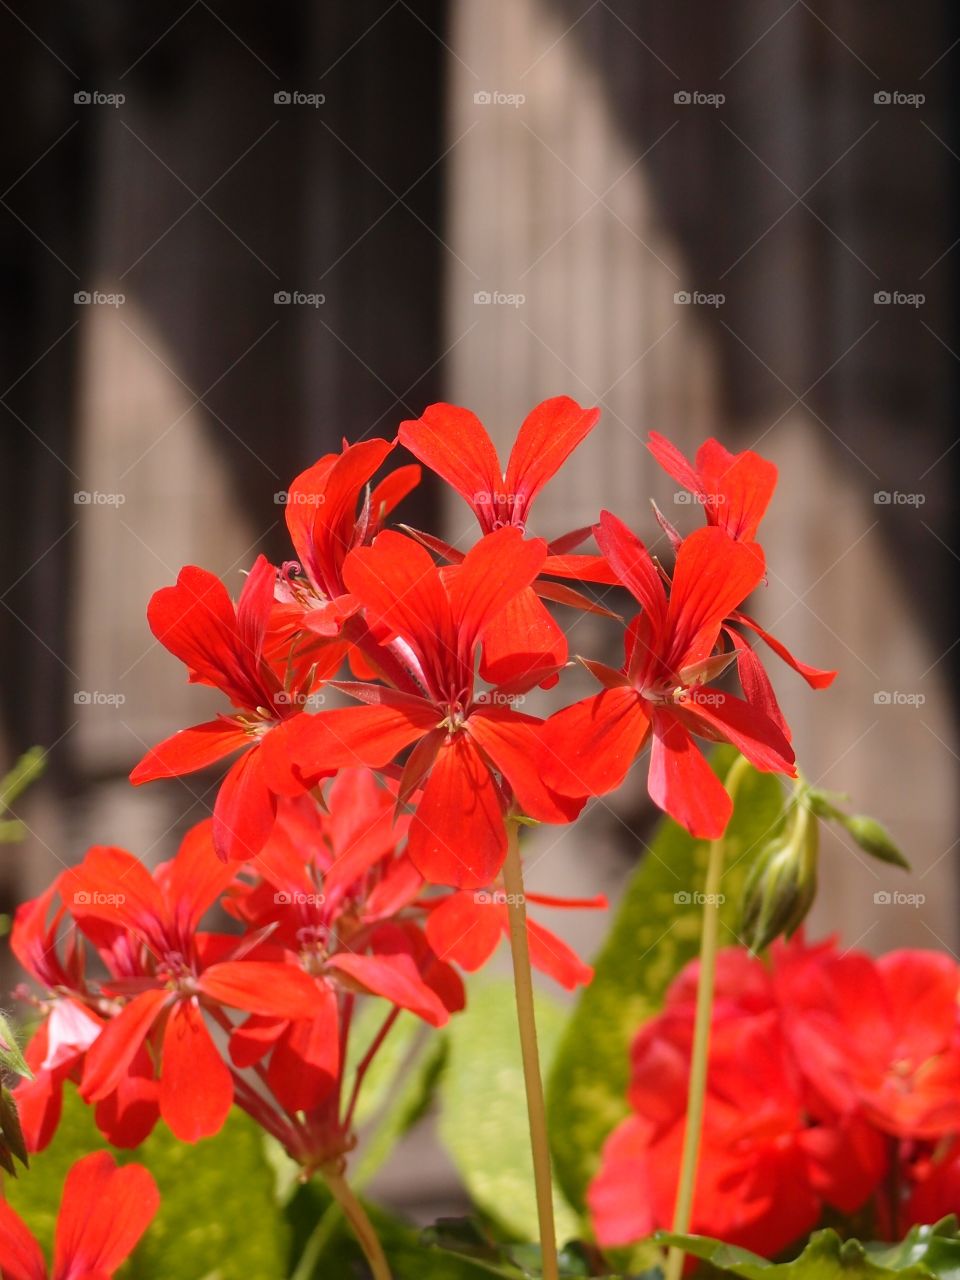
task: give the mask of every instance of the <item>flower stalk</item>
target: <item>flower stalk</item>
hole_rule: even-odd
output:
[[[700,947],[700,962],[688,1094],[686,1125],[672,1231],[678,1235],[686,1234],[690,1228],[703,1126],[719,930],[720,890],[723,875],[725,835],[710,842],[705,888]],[[743,756],[738,756],[728,771],[724,786],[733,801],[748,762]],[[670,1247],[665,1280],[680,1280],[685,1256],[682,1248]]]
[[[518,824],[515,820],[507,823],[508,848],[503,869],[503,880],[506,894],[519,1031],[532,1154],[540,1239],[543,1280],[558,1280],[559,1274],[552,1192],[551,1165],[544,1095],[540,1066],[526,919],[525,893],[519,845]]]
[[[340,1171],[334,1166],[327,1165],[322,1172],[328,1188],[350,1224],[371,1269],[373,1280],[392,1280],[390,1269],[380,1241],[366,1212]]]

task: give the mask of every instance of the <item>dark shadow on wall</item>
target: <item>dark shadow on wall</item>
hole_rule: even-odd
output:
[[[73,553],[81,331],[74,293],[110,282],[149,320],[151,340],[191,398],[200,397],[210,434],[242,504],[262,511],[298,470],[347,438],[393,433],[398,422],[440,395],[443,110],[444,4],[435,0],[417,8],[341,1],[318,5],[124,3],[71,3],[46,12],[18,3],[1,16],[5,81],[16,120],[1,143],[0,268],[5,288],[0,359],[3,464],[8,493],[1,512],[0,639],[6,674],[0,689],[3,725],[14,745],[58,740],[73,686],[67,616],[76,569]],[[410,502],[407,517],[423,523],[434,496],[429,484]],[[76,94],[124,94],[121,107],[75,100]],[[279,529],[265,549],[280,559],[289,554]],[[314,304],[276,301],[277,294],[324,296]]]

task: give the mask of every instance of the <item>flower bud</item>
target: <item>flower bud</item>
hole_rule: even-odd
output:
[[[886,863],[909,869],[909,863],[886,829],[877,821],[865,815],[859,814],[843,818],[842,824],[859,846],[870,855]]]
[[[783,829],[760,854],[747,877],[742,901],[740,930],[742,938],[754,954],[762,951],[781,935],[789,937],[802,924],[816,896],[819,841],[818,820],[799,796],[795,798]]]

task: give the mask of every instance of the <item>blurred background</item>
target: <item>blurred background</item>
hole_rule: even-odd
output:
[[[45,8],[0,0],[7,124],[0,146],[2,537],[0,544],[0,765],[34,742],[50,749],[49,773],[21,807],[31,840],[0,850],[0,912],[37,890],[92,842],[124,845],[150,861],[171,855],[182,830],[208,811],[218,779],[201,775],[133,791],[126,775],[148,745],[220,708],[149,635],[147,599],[189,562],[217,571],[235,595],[256,553],[288,558],[281,495],[295,474],[342,440],[385,434],[438,398],[473,407],[504,451],[533,403],[561,392],[604,409],[601,424],[538,504],[536,533],[552,537],[612,507],[655,545],[650,495],[683,530],[701,520],[645,451],[648,430],[664,432],[689,453],[709,434],[776,460],[782,480],[763,533],[771,572],[754,612],[807,662],[841,669],[834,688],[816,695],[776,660],[769,664],[807,776],[888,822],[916,867],[909,880],[830,835],[813,933],[837,929],[850,946],[957,946],[957,413],[960,348],[957,319],[960,15],[946,0],[728,0],[721,6],[686,0],[327,0],[323,5],[69,0]],[[639,771],[572,832],[541,831],[528,849],[534,887],[616,896],[655,822]],[[472,529],[468,510],[427,484],[401,514],[413,524],[442,520],[452,538]],[[432,1155],[387,1186],[394,1199],[444,1198],[448,1175]],[[566,614],[573,650],[615,651],[608,629]],[[592,913],[556,927],[589,954],[606,925]],[[920,896],[919,906],[890,900],[896,889]]]

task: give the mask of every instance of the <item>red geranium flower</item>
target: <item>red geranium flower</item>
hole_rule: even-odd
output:
[[[585,409],[568,396],[558,396],[538,404],[523,421],[504,472],[491,439],[479,419],[467,409],[443,403],[430,405],[419,419],[403,421],[398,430],[399,441],[454,488],[469,503],[485,535],[508,525],[525,532],[534,499],[598,422],[600,409]],[[555,682],[555,673],[568,660],[567,638],[542,603],[541,597],[601,615],[610,613],[586,595],[550,578],[571,579],[609,584],[613,582],[602,557],[567,554],[591,535],[589,526],[566,534],[548,545],[548,554],[534,583],[517,593],[485,631],[480,675],[491,684],[518,691]],[[457,564],[463,555],[438,538],[418,533],[420,540]],[[520,655],[513,638],[519,633],[527,637],[527,649]]]
[[[235,713],[179,731],[151,749],[129,775],[133,785],[194,772],[242,749],[245,754],[231,766],[220,787],[214,809],[213,839],[222,858],[250,858],[263,846],[276,818],[276,793],[264,773],[261,746],[274,727],[297,716],[322,677],[334,673],[342,658],[343,648],[332,644],[325,650],[325,666],[313,664],[302,680],[289,688],[263,653],[273,610],[275,571],[266,559],[260,555],[250,572],[235,608],[219,578],[193,565],[181,569],[176,586],[157,590],[148,606],[148,620],[155,637],[188,667],[190,681],[216,687],[229,697]]]
[[[712,437],[697,451],[695,467],[667,438],[651,431],[648,447],[661,466],[703,505],[708,523],[722,529],[735,539],[749,545],[755,544],[759,526],[775,489],[778,473],[774,463],[749,450],[734,455]],[[751,701],[763,699],[771,716],[786,730],[777,702],[763,668],[739,633],[727,627],[724,632],[738,650],[738,666],[744,689]],[[784,645],[760,626],[756,619],[735,611],[730,620],[751,630],[814,689],[826,688],[833,682],[838,672],[815,668],[796,659]],[[677,549],[682,540],[680,535],[658,511],[658,519]]]
[[[643,544],[615,517],[604,511],[596,535],[602,550],[621,580],[643,607],[626,630],[626,662],[619,672],[596,661],[584,663],[604,686],[603,691],[555,714],[548,720],[542,737],[551,751],[547,781],[564,795],[605,794],[619,785],[648,737],[653,736],[648,786],[652,800],[697,837],[716,838],[724,831],[732,810],[731,799],[696,745],[692,735],[734,744],[758,769],[794,775],[794,752],[778,724],[762,708],[707,685],[736,655],[715,653],[725,617],[756,587],[763,574],[762,555],[711,526],[685,537],[678,553],[669,599],[657,569]]]
[[[388,530],[371,547],[354,550],[344,566],[344,577],[352,593],[363,602],[368,622],[380,638],[395,637],[402,641],[423,690],[417,697],[376,685],[343,685],[349,693],[374,705],[346,708],[303,717],[285,728],[274,747],[310,775],[346,766],[386,767],[404,748],[417,743],[404,768],[399,797],[404,801],[423,788],[409,832],[409,856],[428,882],[482,888],[498,874],[506,854],[507,787],[524,813],[543,821],[569,821],[580,806],[553,796],[541,781],[544,752],[538,729],[542,722],[501,703],[496,691],[487,697],[475,696],[474,660],[483,630],[514,596],[534,580],[547,550],[541,540],[525,541],[517,528],[508,527],[482,538],[459,565],[440,571],[422,545]],[[516,633],[513,644],[523,652],[526,636]]]
[[[410,465],[394,470],[370,492],[366,486],[394,447],[394,443],[376,438],[345,445],[341,453],[326,454],[294,480],[286,496],[285,518],[299,564],[284,564],[279,599],[297,604],[302,611],[302,624],[322,635],[336,636],[345,620],[355,614],[360,604],[349,594],[342,577],[343,562],[351,549],[371,542],[388,514],[420,482],[420,466]],[[364,490],[367,496],[358,515],[357,507]]]
[[[48,1271],[40,1246],[20,1217],[4,1202],[0,1202],[0,1274],[4,1280],[84,1280],[108,1280],[130,1255],[156,1213],[161,1201],[153,1178],[146,1168],[133,1164],[118,1168],[109,1152],[97,1152],[75,1162],[67,1176],[57,1223],[52,1271]]]
[[[214,854],[207,821],[187,834],[175,860],[158,868],[155,879],[133,855],[119,848],[94,847],[78,867],[62,874],[62,893],[78,924],[105,956],[114,975],[103,980],[102,992],[108,997],[128,999],[118,1014],[109,1020],[87,1050],[80,1092],[87,1102],[100,1102],[122,1085],[141,1051],[148,1045],[157,1064],[160,1113],[178,1139],[191,1142],[219,1131],[233,1101],[233,1081],[206,1024],[204,1013],[219,1015],[221,1006],[274,1017],[310,1017],[320,1000],[314,984],[299,968],[282,962],[222,959],[236,949],[239,939],[196,933],[200,920],[233,874]]]

